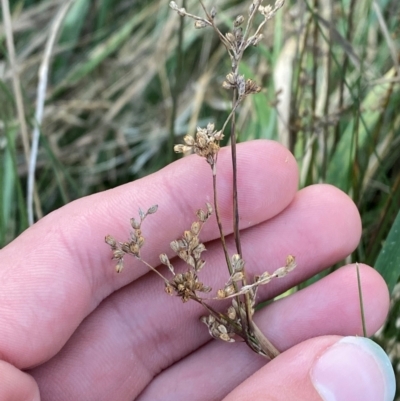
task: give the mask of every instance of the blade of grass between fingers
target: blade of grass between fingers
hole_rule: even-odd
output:
[[[366,324],[365,319],[364,306],[362,292],[361,279],[360,275],[359,266],[357,262],[356,264],[357,280],[359,297],[360,305],[361,318],[362,322],[363,334],[364,337],[367,337]]]

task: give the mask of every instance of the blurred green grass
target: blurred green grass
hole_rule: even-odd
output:
[[[400,237],[397,233],[400,198],[400,143],[399,28],[400,6],[398,0],[354,1],[289,0],[276,18],[269,22],[262,45],[248,53],[241,71],[264,85],[263,92],[248,99],[240,110],[237,123],[241,141],[256,138],[266,138],[279,141],[291,149],[300,164],[301,187],[320,182],[327,182],[339,187],[351,196],[359,208],[363,223],[362,239],[358,248],[347,260],[376,265],[394,292],[391,316],[378,338],[389,352],[396,367],[400,361],[399,332],[395,322],[399,299],[397,286],[400,268],[396,251],[400,245]],[[210,30],[194,30],[191,22],[185,18],[183,34],[179,40],[181,19],[167,7],[168,1],[75,0],[63,22],[51,62],[36,170],[37,212],[48,213],[73,199],[119,185],[160,169],[175,157],[167,144],[210,120],[222,123],[229,107],[229,98],[219,85],[230,68],[223,49]],[[7,244],[27,227],[26,194],[28,169],[21,140],[21,122],[17,116],[3,14],[0,32],[0,246]],[[28,131],[33,130],[38,69],[43,57],[44,47],[62,0],[10,1],[13,34]],[[222,29],[229,29],[228,21],[243,10],[243,1],[220,0],[218,4]],[[187,8],[201,14],[196,0],[187,0]]]

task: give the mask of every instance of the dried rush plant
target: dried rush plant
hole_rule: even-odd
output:
[[[151,207],[145,212],[139,209],[139,220],[132,218],[131,225],[133,230],[128,241],[120,243],[108,234],[106,241],[113,251],[113,258],[117,260],[116,271],[121,272],[123,268],[123,263],[125,255],[131,255],[143,263],[164,281],[166,294],[179,296],[183,302],[192,300],[202,305],[206,310],[208,315],[200,318],[207,326],[211,337],[233,343],[238,337],[242,338],[253,351],[267,358],[273,358],[280,353],[263,334],[253,320],[258,286],[269,283],[272,279],[282,277],[295,268],[296,264],[293,256],[289,255],[284,266],[271,273],[265,272],[255,278],[250,283],[242,255],[239,227],[236,150],[235,115],[236,109],[247,96],[258,93],[261,89],[254,81],[239,74],[239,65],[245,50],[250,46],[256,46],[262,38],[261,30],[283,4],[283,0],[277,0],[274,6],[261,6],[262,0],[253,0],[248,10],[247,22],[241,14],[234,20],[232,32],[224,34],[220,31],[215,22],[216,12],[214,7],[209,12],[200,0],[206,17],[196,16],[177,6],[175,2],[170,2],[170,7],[182,17],[194,18],[196,28],[213,28],[228,52],[231,62],[232,68],[222,86],[232,92],[232,109],[221,129],[216,131],[214,124],[210,123],[204,128],[198,128],[194,138],[188,135],[184,137],[184,144],[176,145],[173,149],[179,153],[191,151],[204,158],[211,168],[213,181],[214,207],[207,202],[205,210],[197,210],[197,221],[193,222],[189,230],[184,232],[182,238],[172,241],[170,245],[174,253],[187,264],[187,270],[183,273],[176,273],[173,264],[165,253],[160,255],[160,262],[169,268],[172,278],[167,278],[154,267],[141,258],[141,249],[145,242],[141,228],[146,217],[157,211],[157,205]],[[220,143],[224,136],[224,131],[231,122],[231,143],[233,170],[233,207],[234,211],[233,228],[236,250],[235,255],[229,255],[218,209],[217,184],[217,163]],[[199,237],[203,226],[213,213],[214,208],[219,231],[220,238],[229,274],[229,278],[223,288],[218,290],[215,296],[206,297],[200,294],[210,293],[212,289],[199,280],[199,273],[205,265],[202,255],[206,249]],[[231,299],[231,304],[225,312],[216,311],[211,301]],[[263,20],[251,34],[256,14],[261,14]]]

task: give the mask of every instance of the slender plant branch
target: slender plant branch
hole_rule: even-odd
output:
[[[206,8],[202,0],[199,0],[200,3],[208,19],[204,21],[211,25],[217,34],[219,38],[226,48],[230,56],[232,57],[232,54],[229,43],[223,34],[214,23],[214,19],[210,14]]]
[[[158,275],[165,283],[166,283],[170,282],[155,268],[147,262],[144,260],[143,260],[140,256],[136,258],[139,260],[152,271]]]
[[[242,45],[240,51],[240,53],[243,53],[244,49],[244,43],[245,43],[248,36],[255,16],[257,12],[259,7],[261,4],[262,0],[256,0],[258,1],[254,4],[253,2],[253,7],[252,12],[251,12],[247,21],[245,30],[243,36],[243,40]]]

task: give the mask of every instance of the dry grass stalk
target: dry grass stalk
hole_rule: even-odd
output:
[[[42,62],[39,69],[39,78],[37,92],[36,106],[34,126],[32,134],[32,146],[29,160],[28,177],[27,198],[28,220],[30,225],[34,224],[33,205],[36,163],[38,151],[41,126],[42,123],[48,78],[48,74],[50,62],[57,36],[63,21],[68,11],[74,0],[70,0],[61,6],[61,7],[53,23],[46,46]]]
[[[183,144],[175,145],[174,149],[176,153],[192,152],[205,159],[211,168],[213,180],[214,206],[207,202],[205,210],[199,209],[196,214],[197,220],[193,222],[189,230],[184,231],[182,237],[171,242],[171,248],[178,258],[184,261],[187,267],[185,273],[176,273],[173,263],[164,252],[160,257],[161,263],[167,266],[172,276],[171,280],[162,274],[155,268],[141,258],[141,249],[145,242],[141,229],[141,225],[147,216],[156,212],[158,206],[153,206],[145,212],[139,209],[139,220],[131,219],[132,232],[128,241],[119,243],[111,236],[106,236],[106,242],[112,249],[114,258],[117,262],[116,270],[121,273],[125,255],[132,255],[143,263],[163,280],[167,294],[180,297],[183,302],[192,300],[202,305],[209,314],[200,320],[207,326],[211,337],[228,342],[234,342],[236,338],[241,337],[253,351],[267,358],[273,358],[280,353],[263,334],[253,321],[257,291],[260,285],[268,284],[272,279],[283,277],[296,267],[295,258],[289,255],[284,266],[275,270],[272,274],[266,271],[250,282],[246,272],[246,264],[242,256],[239,229],[238,191],[236,183],[237,168],[236,163],[236,145],[235,118],[236,110],[246,97],[261,92],[261,87],[254,81],[239,74],[239,67],[244,52],[248,47],[257,45],[262,37],[262,29],[268,20],[274,16],[278,9],[282,7],[283,1],[277,0],[274,6],[261,6],[261,0],[253,0],[249,6],[247,23],[241,14],[234,20],[232,32],[223,34],[215,23],[216,13],[215,7],[208,11],[201,0],[199,1],[205,13],[205,18],[190,13],[172,1],[169,6],[182,17],[192,18],[196,29],[212,27],[225,47],[231,60],[232,69],[226,76],[222,87],[232,91],[232,109],[221,129],[216,129],[214,123],[208,123],[206,127],[198,127],[195,136],[185,135]],[[231,123],[231,142],[233,169],[233,228],[237,253],[229,255],[218,209],[217,174],[217,164],[221,141],[228,123]],[[206,249],[199,237],[203,226],[215,211],[222,246],[229,274],[229,278],[223,288],[219,289],[214,297],[206,297],[202,295],[211,292],[211,286],[205,284],[200,280],[199,274],[206,264],[201,255]],[[231,299],[231,304],[225,312],[218,312],[208,301]],[[263,20],[253,32],[253,24],[257,14],[261,14]]]
[[[17,62],[15,50],[12,23],[8,0],[1,0],[1,4],[4,23],[4,27],[6,38],[7,48],[12,76],[13,89],[14,93],[17,111],[18,119],[20,127],[24,153],[27,164],[29,163],[30,144],[27,125],[25,117],[26,116],[25,109],[21,87],[20,76],[20,69]],[[40,199],[37,192],[32,189],[31,194],[32,199],[31,204],[34,202],[38,218],[42,218],[44,216],[41,208]]]

